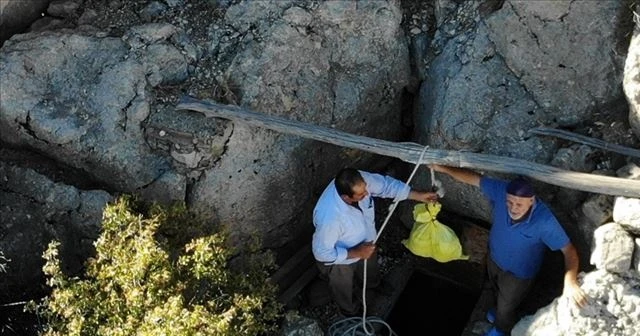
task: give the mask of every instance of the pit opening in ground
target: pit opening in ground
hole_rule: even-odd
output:
[[[480,293],[458,285],[444,278],[418,271],[414,271],[410,277],[405,287],[388,316],[387,322],[395,333],[400,336],[421,334],[428,335],[439,335],[443,336],[452,335],[461,335],[478,300]]]

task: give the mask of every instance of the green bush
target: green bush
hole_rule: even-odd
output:
[[[236,255],[225,243],[228,236],[223,229],[215,233],[182,206],[176,206],[166,209],[155,206],[145,211],[146,215],[134,214],[132,199],[122,198],[106,207],[103,215],[102,232],[95,244],[97,256],[87,261],[85,275],[81,278],[70,278],[62,273],[58,253],[59,243],[53,241],[44,255],[46,262],[44,269],[51,292],[39,309],[48,322],[44,336],[61,335],[150,335],[271,335],[277,330],[277,321],[281,317],[282,307],[276,300],[276,287],[265,280],[275,265],[271,254],[245,253]],[[229,268],[231,258],[241,260],[242,270],[238,267]]]

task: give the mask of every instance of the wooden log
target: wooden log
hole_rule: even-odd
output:
[[[299,293],[318,275],[319,271],[317,267],[314,265],[307,268],[302,275],[298,278],[287,288],[278,296],[278,301],[284,304],[287,304]]]
[[[272,130],[349,148],[353,148],[376,154],[397,158],[409,163],[436,164],[486,171],[523,175],[549,184],[572,189],[601,194],[631,197],[636,198],[640,197],[640,180],[634,180],[570,171],[555,167],[513,158],[487,154],[436,149],[427,149],[419,163],[424,146],[416,143],[400,143],[351,134],[330,128],[255,112],[239,107],[198,100],[191,97],[183,97],[176,108],[180,110],[190,110],[202,113],[207,117],[213,117],[222,118]]]
[[[311,267],[315,267],[315,260],[312,254],[311,243],[307,243],[295,253],[292,257],[288,259],[286,263],[277,269],[278,270],[268,279],[273,283],[279,286],[281,289],[289,287],[294,280],[294,278],[297,278],[303,270]]]
[[[553,128],[541,127],[530,129],[529,133],[533,134],[551,136],[571,141],[580,143],[605,150],[615,152],[627,156],[631,156],[640,158],[640,150],[606,142],[602,140],[563,130]]]

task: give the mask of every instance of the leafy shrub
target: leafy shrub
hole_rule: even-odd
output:
[[[96,257],[88,260],[83,278],[70,278],[62,273],[58,253],[59,243],[53,241],[44,255],[46,262],[43,268],[52,291],[42,304],[41,312],[49,324],[44,334],[49,336],[76,335],[239,335],[268,335],[277,330],[277,321],[280,317],[282,308],[275,298],[276,288],[266,280],[269,271],[273,269],[273,258],[268,254],[244,253],[245,257],[235,256],[234,251],[224,244],[228,236],[223,229],[212,234],[204,222],[200,221],[181,205],[165,209],[155,206],[146,211],[146,216],[134,213],[132,199],[122,198],[106,207],[103,215],[102,232],[95,244]],[[232,257],[242,259],[243,270],[231,269],[228,264]]]

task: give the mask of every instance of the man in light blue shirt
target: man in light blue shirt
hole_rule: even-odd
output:
[[[364,260],[367,260],[367,288],[376,288],[380,283],[380,277],[375,250],[374,241],[376,237],[374,201],[373,197],[392,198],[397,201],[409,199],[422,202],[436,201],[438,195],[434,192],[422,192],[411,189],[407,184],[388,176],[361,171],[351,168],[346,168],[341,170],[326,188],[320,197],[313,212],[313,220],[315,231],[312,241],[312,250],[322,277],[328,279],[333,298],[340,308],[342,314],[346,316],[358,316],[360,308],[359,303],[354,296],[354,276],[358,276],[362,282]]]

